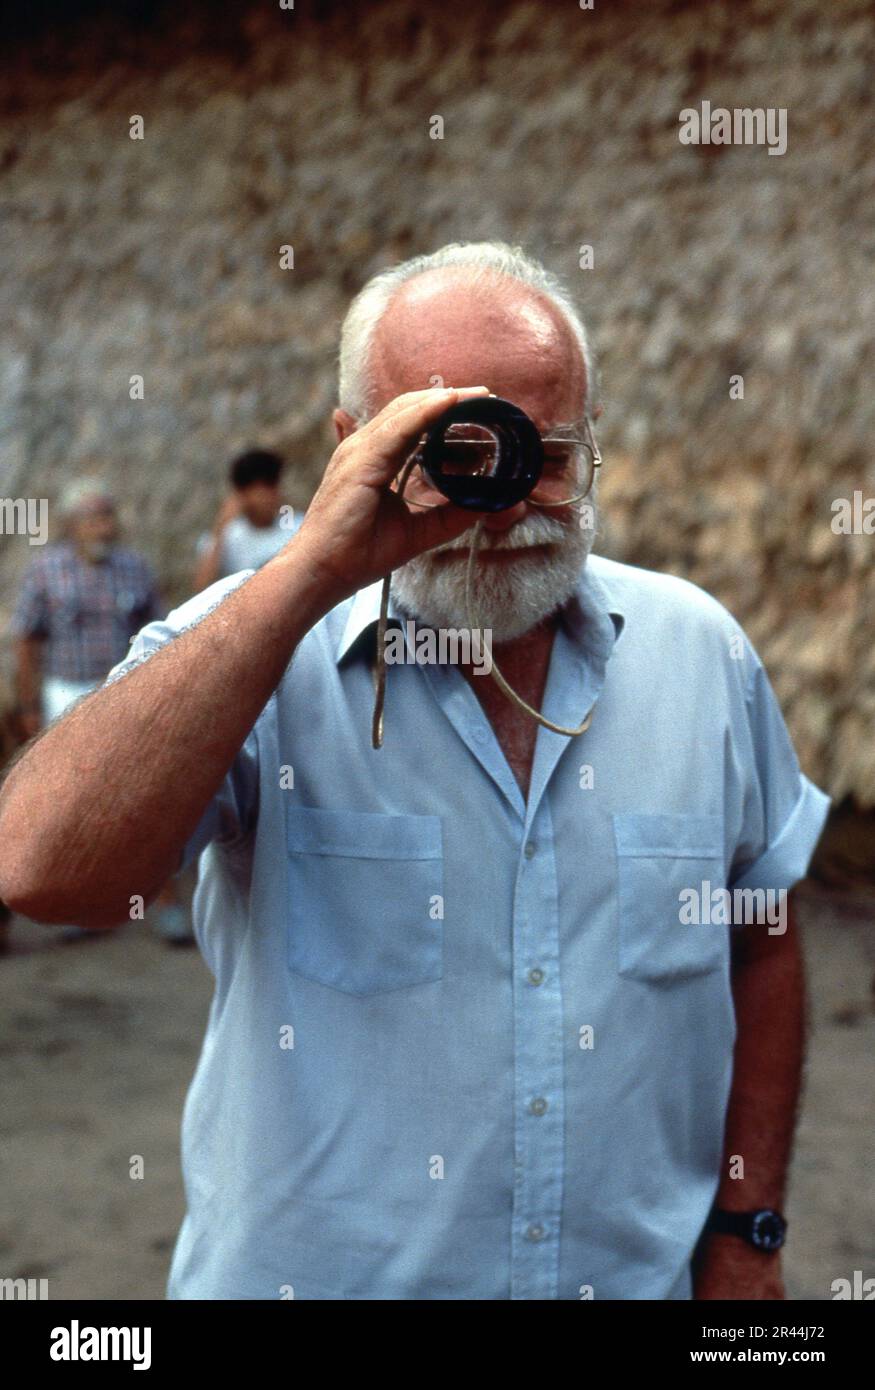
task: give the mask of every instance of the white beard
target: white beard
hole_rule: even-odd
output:
[[[592,525],[580,528],[576,512],[571,521],[560,522],[556,517],[532,512],[505,533],[483,532],[474,573],[472,623],[492,633],[492,642],[508,642],[522,636],[562,606],[575,589],[595,538],[597,518],[594,489],[586,500],[592,508]],[[470,532],[410,560],[392,575],[392,592],[399,608],[429,628],[468,628],[469,620],[465,599],[465,579],[471,536]],[[480,552],[491,550],[522,550],[518,560],[492,564],[479,558]],[[551,549],[528,554],[525,547],[546,545]],[[453,552],[453,560],[435,558]]]

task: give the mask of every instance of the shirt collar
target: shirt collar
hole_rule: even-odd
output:
[[[590,645],[602,626],[605,613],[609,614],[614,626],[614,640],[619,638],[625,625],[626,617],[603,579],[595,574],[588,558],[574,592],[561,610],[563,626],[571,639],[583,648]],[[336,660],[339,665],[366,631],[379,621],[382,581],[378,581],[355,594],[336,652]],[[403,623],[407,616],[398,610],[390,590],[388,613],[389,620]]]
[[[596,645],[595,635],[599,630],[606,631],[607,649],[608,653],[625,628],[626,615],[604,578],[596,572],[589,557],[573,593],[561,611],[562,624],[572,641],[585,648]],[[613,633],[606,623],[607,614],[613,623]]]

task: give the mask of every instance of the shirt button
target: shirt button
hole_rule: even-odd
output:
[[[529,1111],[534,1115],[539,1116],[544,1114],[548,1108],[548,1103],[546,1099],[539,1097],[532,1100],[529,1105]]]
[[[531,984],[537,986],[543,982],[545,977],[544,971],[542,969],[535,967],[528,972],[528,979]]]
[[[487,740],[488,734],[486,730],[479,726],[472,729],[471,736],[474,742],[478,744],[483,744]]]
[[[527,859],[532,859],[536,852],[536,846],[534,842],[530,841],[526,843],[524,850],[524,854]]]
[[[526,1231],[526,1238],[533,1242],[537,1242],[543,1239],[546,1233],[544,1227],[538,1224],[531,1224]]]

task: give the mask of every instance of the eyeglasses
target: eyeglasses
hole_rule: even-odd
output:
[[[532,505],[544,508],[570,506],[585,499],[589,494],[602,460],[589,417],[585,417],[581,427],[570,427],[567,433],[559,428],[551,435],[542,437],[543,465],[539,481],[525,500]],[[495,437],[486,427],[473,424],[451,425],[444,434],[443,474],[475,477],[491,475],[495,469],[499,445]],[[406,502],[418,507],[435,507],[447,504],[447,499],[431,482],[419,466],[422,461],[423,437],[399,474],[399,484]]]

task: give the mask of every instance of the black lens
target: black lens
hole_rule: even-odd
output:
[[[483,397],[455,403],[437,419],[428,431],[421,458],[422,471],[436,488],[456,505],[473,510],[495,512],[512,507],[530,494],[540,478],[543,464],[543,450],[540,436],[532,420],[515,404],[496,397]],[[464,426],[470,426],[470,440],[465,443]]]

